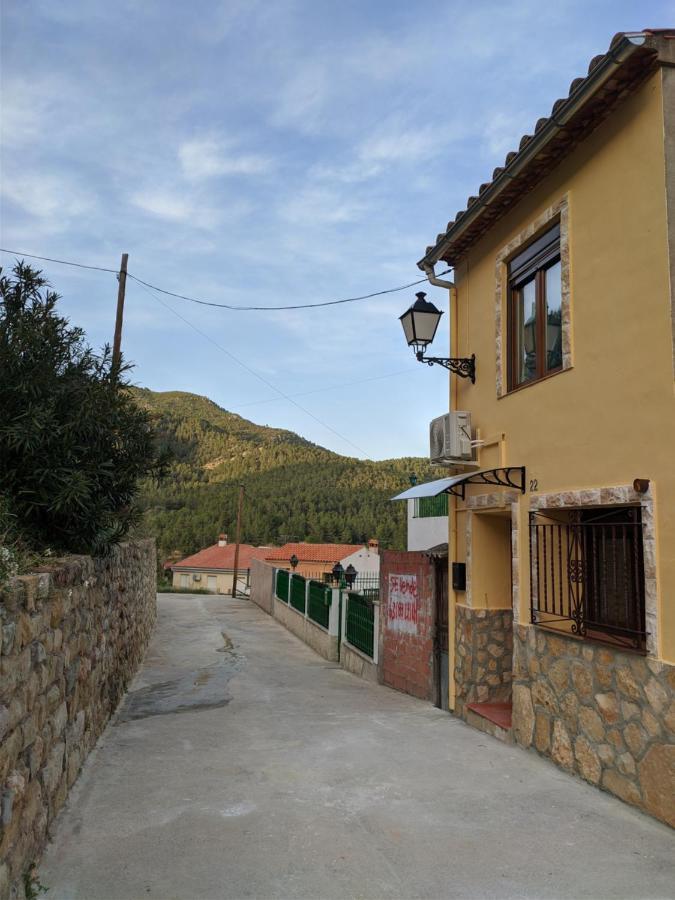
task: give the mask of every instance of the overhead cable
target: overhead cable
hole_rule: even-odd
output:
[[[197,333],[211,343],[218,349],[252,375],[323,427],[348,444],[368,459],[372,459],[366,451],[308,410],[261,375],[217,342],[208,334],[197,327],[174,309],[160,297],[153,294],[154,299],[167,309]],[[143,286],[144,290],[151,292],[148,288]]]
[[[147,288],[167,296],[201,305],[235,311],[258,311],[293,310],[325,307],[344,304],[371,299],[409,289],[429,281],[427,277],[396,287],[382,290],[363,295],[335,300],[321,301],[315,303],[268,306],[241,305],[227,304],[193,297],[168,290],[141,279],[129,271],[126,276]],[[104,267],[57,259],[0,248],[0,252],[69,266],[118,274],[118,270]],[[437,277],[444,275],[452,270],[448,269],[440,273]]]

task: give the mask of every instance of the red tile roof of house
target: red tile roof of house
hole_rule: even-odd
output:
[[[187,568],[220,569],[233,570],[236,544],[228,544],[222,547],[216,544],[171,564],[172,569]],[[239,550],[238,568],[243,569],[249,568],[252,559],[263,559],[267,553],[274,549],[269,547],[255,547],[241,543]]]
[[[357,551],[363,549],[364,544],[325,544],[303,543],[288,543],[279,548],[272,548],[266,552],[263,558],[267,560],[281,560],[288,561],[292,555],[297,556],[299,562],[336,562]]]

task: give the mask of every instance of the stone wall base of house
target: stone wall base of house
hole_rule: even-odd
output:
[[[511,694],[513,638],[513,618],[511,609],[477,609],[457,604],[456,609],[455,650],[455,668],[454,672],[456,691],[454,713],[462,718],[466,717],[466,704],[474,702],[509,701]]]
[[[610,792],[675,827],[675,667],[654,659],[550,632],[534,626],[517,625],[514,630],[513,711],[513,735],[515,742],[550,758],[561,767]]]
[[[337,661],[339,657],[338,650],[338,638],[324,630],[288,604],[286,604],[274,597],[274,603],[273,616],[290,631],[298,637],[312,649],[329,661]]]
[[[13,579],[0,594],[0,900],[13,896],[23,897],[23,877],[44,849],[49,826],[65,802],[83,764],[122,698],[126,687],[143,658],[156,618],[156,555],[154,541],[139,541],[118,546],[103,560],[81,556],[58,560],[41,573]]]
[[[379,679],[378,666],[370,659],[344,642],[341,648],[341,664],[343,668],[355,675],[373,683],[378,683]]]

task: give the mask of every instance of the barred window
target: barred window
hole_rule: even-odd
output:
[[[531,555],[531,619],[533,623],[571,632],[576,635],[642,651],[646,645],[643,545],[641,507],[601,507],[592,509],[542,510],[530,514]]]

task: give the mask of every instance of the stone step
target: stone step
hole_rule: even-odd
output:
[[[511,703],[473,703],[467,704],[465,721],[473,727],[506,743],[513,743],[511,725]]]

